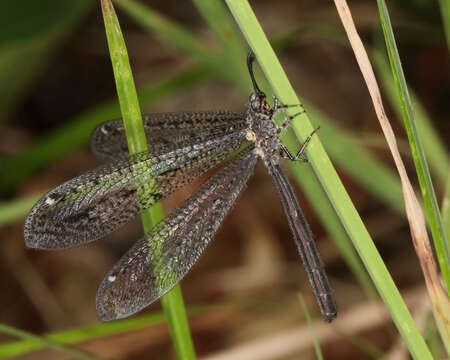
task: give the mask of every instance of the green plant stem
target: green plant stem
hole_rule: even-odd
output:
[[[102,0],[102,8],[111,59],[113,67],[119,101],[125,128],[130,155],[147,150],[147,142],[142,121],[142,117],[136,90],[125,44],[117,17],[112,4],[110,0]],[[163,297],[162,305],[167,316],[169,327],[176,352],[179,359],[195,359],[195,353],[190,334],[188,322],[179,284]],[[155,222],[160,221],[163,217],[162,206],[159,204],[146,211],[142,211],[142,221],[145,233],[147,233]]]
[[[417,359],[432,359],[431,355],[398,290],[395,285],[372,240],[342,184],[337,174],[321,144],[318,136],[314,136],[308,147],[308,156],[316,174],[326,191],[342,223],[358,252],[389,311],[399,331],[403,337],[412,355]],[[228,5],[248,42],[254,51],[263,70],[274,90],[284,104],[297,104],[301,103],[297,97],[284,72],[251,8],[246,0],[227,0]],[[313,128],[306,113],[296,118],[292,125],[296,133],[304,139],[312,132]]]
[[[446,0],[439,0],[440,7],[441,9],[441,13],[443,24],[445,34],[447,42],[447,47],[450,52],[450,1]]]
[[[449,156],[442,138],[437,130],[433,125],[431,118],[415,94],[410,91],[410,94],[414,108],[415,119],[417,127],[423,141],[423,146],[432,170],[439,184],[444,187],[449,173],[450,165]],[[377,77],[379,78],[385,93],[398,118],[401,119],[403,115],[402,110],[402,103],[397,91],[396,83],[393,78],[390,66],[385,52],[381,50],[381,45],[384,44],[384,38],[382,44],[380,40],[380,46],[374,47],[371,52],[371,60],[377,72]],[[411,156],[409,145],[406,141],[407,146],[408,156]]]
[[[92,325],[54,332],[35,337],[23,337],[18,335],[22,340],[6,342],[0,344],[0,359],[23,355],[31,352],[49,347],[48,343],[41,339],[48,340],[55,343],[62,344],[74,344],[82,342],[92,341],[114,335],[122,334],[164,323],[166,319],[164,312],[153,312],[149,314],[140,315],[120,320]],[[191,315],[203,313],[230,306],[229,302],[225,303],[192,306],[186,311]],[[0,333],[10,334],[9,327],[0,327]],[[240,304],[232,304],[232,307]]]
[[[314,348],[316,354],[316,358],[319,360],[323,360],[323,354],[321,350],[320,343],[318,339],[317,334],[313,325],[310,313],[309,314],[308,308],[301,293],[298,293],[298,297],[301,307],[306,319],[306,321],[310,331],[312,340],[313,340]]]
[[[403,119],[408,137],[418,178],[424,201],[426,217],[430,227],[438,260],[444,281],[446,285],[448,294],[450,295],[450,253],[446,231],[442,223],[439,207],[437,203],[429,170],[419,133],[415,121],[411,102],[405,78],[403,72],[387,8],[384,0],[377,0],[384,35],[392,72],[401,104]]]
[[[0,324],[0,332],[16,337],[20,338],[24,340],[28,340],[33,342],[38,343],[44,346],[49,347],[80,359],[91,360],[100,360],[102,359],[83,351],[67,345],[42,337],[29,333],[19,329],[8,326],[4,324]]]

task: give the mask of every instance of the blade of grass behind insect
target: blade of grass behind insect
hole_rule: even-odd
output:
[[[233,59],[240,59],[246,56],[247,50],[242,41],[241,35],[237,30],[229,15],[229,12],[221,0],[193,0],[193,2],[205,21],[214,33],[216,37],[219,41],[222,47],[223,55],[227,56]],[[246,63],[241,61],[234,61],[237,63]],[[247,68],[244,64],[243,69]]]
[[[165,43],[204,62],[208,67],[229,80],[233,79],[233,72],[228,71],[229,65],[225,58],[224,60],[210,48],[205,45],[202,41],[198,40],[198,37],[182,26],[169,19],[150,7],[139,3],[133,0],[113,0],[116,4],[136,21]],[[242,86],[247,86],[245,79],[240,80]]]
[[[363,336],[358,333],[351,333],[347,332],[343,328],[335,327],[334,331],[341,335],[345,340],[357,348],[359,348],[362,352],[366,354],[371,358],[375,360],[389,360],[383,358],[384,353],[383,353],[382,349],[377,346],[376,343]]]
[[[427,158],[440,185],[444,187],[448,177],[449,171],[449,158],[444,144],[436,129],[435,129],[429,116],[426,111],[417,98],[414,93],[410,92],[411,99],[414,106],[414,113],[418,131],[423,141],[423,146],[426,154],[428,154]],[[392,77],[392,73],[384,55],[378,48],[374,48],[371,52],[371,59],[372,59],[383,87],[383,89],[395,111],[398,118],[402,119],[402,104]]]
[[[147,150],[147,142],[136,90],[125,44],[113,6],[110,0],[102,0],[102,9],[108,43],[122,115],[126,132],[128,145],[130,150],[130,154],[134,154]],[[195,359],[196,357],[190,333],[186,312],[179,285],[177,285],[163,297],[162,302],[163,308],[166,315],[175,349],[177,356],[181,359]],[[151,230],[152,224],[162,219],[163,215],[160,203],[159,206],[153,206],[150,210],[142,212],[142,220],[145,233]]]
[[[227,71],[231,74],[242,74],[242,79],[246,79],[247,71],[245,61],[240,60],[245,58],[247,54],[247,49],[242,40],[242,37],[236,28],[231,18],[227,9],[221,0],[193,0],[193,2],[205,21],[212,30],[220,44],[222,48],[221,56],[228,59],[227,64],[229,64]],[[251,89],[251,83],[246,80],[245,89],[249,93]],[[240,81],[235,80],[239,77],[234,76],[234,82],[240,85]]]
[[[447,42],[447,47],[450,52],[450,1],[446,0],[439,0],[440,7],[444,30]]]
[[[445,359],[445,350],[441,341],[441,338],[437,328],[436,329],[436,324],[433,317],[431,313],[428,313],[428,316],[426,317],[423,332],[426,340],[435,359]]]
[[[438,260],[447,289],[447,293],[450,294],[450,257],[448,241],[446,231],[443,226],[432,183],[420,136],[415,121],[411,102],[401,64],[387,8],[384,0],[377,0],[379,12],[392,72],[401,104],[403,119],[408,137],[424,202],[425,208],[425,212],[431,231]]]
[[[443,222],[444,227],[447,229],[447,233],[450,233],[450,176],[449,174],[445,187],[444,194],[441,207]]]
[[[4,324],[0,324],[0,332],[6,334],[39,344],[43,347],[48,347],[60,351],[76,358],[90,360],[101,360],[101,358],[97,357],[86,352],[64,344],[52,340],[48,338],[38,336],[19,329],[8,326]]]
[[[154,35],[161,39],[164,43],[171,44],[178,49],[182,49],[184,52],[194,54],[204,60],[213,59],[214,55],[209,49],[190,32],[183,27],[170,20],[157,11],[151,8],[133,0],[113,0],[118,6],[136,21],[146,28],[152,31]]]
[[[7,358],[21,355],[48,347],[48,344],[41,338],[62,344],[73,344],[108,336],[127,332],[162,323],[165,319],[164,314],[161,312],[146,315],[142,315],[127,319],[90,326],[70,329],[47,334],[38,338],[40,339],[30,338],[24,338],[23,340],[0,344],[0,358]]]
[[[394,283],[373,242],[344,188],[320,142],[319,137],[313,137],[308,148],[308,156],[314,169],[348,234],[356,248],[391,315],[399,331],[403,337],[412,355],[417,359],[431,359],[431,355],[399,292]],[[266,76],[283,103],[288,104],[296,104],[300,103],[286,76],[250,6],[246,0],[227,0],[227,3],[243,33],[255,53],[260,64]],[[293,127],[303,140],[310,134],[313,129],[306,113],[298,117],[298,120],[293,123]],[[302,127],[299,126],[301,120]]]
[[[39,337],[39,339],[27,339],[0,344],[0,358],[7,358],[22,355],[48,347],[48,345],[42,339],[63,344],[74,344],[93,340],[103,338],[108,336],[121,334],[157,325],[165,322],[166,317],[162,311],[149,314],[141,315],[115,321],[87,326],[49,333]],[[221,303],[210,305],[200,305],[190,306],[188,310],[189,315],[200,314],[210,311],[214,311],[218,308],[230,306],[228,302],[226,304]],[[242,306],[237,303],[232,303],[231,306]]]
[[[319,360],[323,360],[323,355],[321,349],[320,344],[318,340],[316,332],[313,326],[311,317],[307,306],[301,293],[298,293],[298,297],[303,313],[305,316],[309,329],[310,329],[311,337],[313,341],[316,357]]]

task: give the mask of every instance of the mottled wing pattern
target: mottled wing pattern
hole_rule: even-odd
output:
[[[100,285],[97,295],[96,306],[100,318],[105,321],[126,317],[140,310],[163,295],[182,279],[196,262],[214,236],[221,223],[250,177],[253,172],[257,157],[253,151],[246,150],[235,160],[214,175],[172,213],[160,222],[145,236],[134,245],[111,270]]]
[[[133,156],[133,161],[123,160],[112,162],[60,185],[42,197],[35,205],[27,216],[24,227],[25,242],[28,247],[53,250],[67,248],[93,241],[105,236],[134,218],[140,211],[148,208],[158,201],[190,182],[236,152],[245,140],[245,132],[241,131],[193,145],[182,147],[170,152],[155,156],[147,152]]]
[[[203,112],[159,113],[143,115],[143,121],[150,153],[157,155],[172,151],[178,148],[199,143],[219,137],[241,131],[246,128],[246,119],[244,113],[225,111],[207,111]],[[104,123],[98,126],[91,135],[91,148],[95,155],[101,158],[108,159],[115,159],[119,156],[127,156],[128,152],[128,148],[122,119],[116,119]]]

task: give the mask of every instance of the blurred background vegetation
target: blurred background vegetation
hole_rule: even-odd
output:
[[[0,8],[0,149],[0,247],[0,322],[37,334],[55,332],[58,340],[76,342],[83,349],[108,359],[172,358],[174,354],[166,326],[161,320],[159,303],[151,305],[146,313],[123,323],[99,325],[93,304],[97,287],[106,272],[140,235],[141,231],[139,220],[104,240],[88,246],[59,253],[26,250],[23,243],[23,218],[39,194],[99,164],[87,148],[90,131],[99,123],[120,116],[99,1],[29,1],[1,3]],[[297,195],[315,235],[340,308],[341,322],[327,327],[321,321],[272,182],[260,164],[257,171],[205,255],[182,283],[186,304],[195,314],[189,317],[197,354],[212,359],[220,354],[235,358],[231,350],[252,350],[256,360],[264,343],[276,348],[272,357],[266,349],[266,359],[314,358],[314,352],[297,294],[301,290],[313,319],[317,319],[317,332],[325,359],[369,359],[398,354],[407,360],[408,354],[382,305],[376,307],[369,301],[376,296],[353,251],[335,240],[346,236],[327,204],[322,206],[323,193],[306,164]],[[253,1],[251,5],[313,121],[321,126],[319,134],[348,191],[436,358],[445,357],[430,316],[421,272],[412,244],[403,208],[400,187],[366,89],[331,1]],[[239,32],[227,11],[228,22],[220,20],[223,8],[211,4],[208,15],[202,2],[117,0],[116,4],[143,110],[150,112],[225,109],[244,111],[250,87],[249,78],[241,76],[247,47],[237,36]],[[414,98],[415,110],[439,202],[444,196],[445,185],[448,180],[449,98],[450,91],[448,51],[441,10],[436,2],[396,0],[388,3],[405,74]],[[412,180],[416,181],[387,60],[375,2],[363,0],[350,4],[356,25],[372,60],[385,97],[385,104]],[[34,345],[1,334],[0,356],[14,355],[22,359],[70,359],[75,355],[48,349],[30,352]],[[195,189],[195,183],[163,202],[167,212]]]

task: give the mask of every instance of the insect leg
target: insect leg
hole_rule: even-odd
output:
[[[280,150],[280,156],[285,159],[292,161],[308,162],[308,159],[307,159],[302,156],[306,148],[312,137],[317,130],[319,130],[320,126],[316,127],[318,128],[315,128],[300,147],[300,148],[295,156],[292,155],[286,147],[282,144],[281,143]]]

